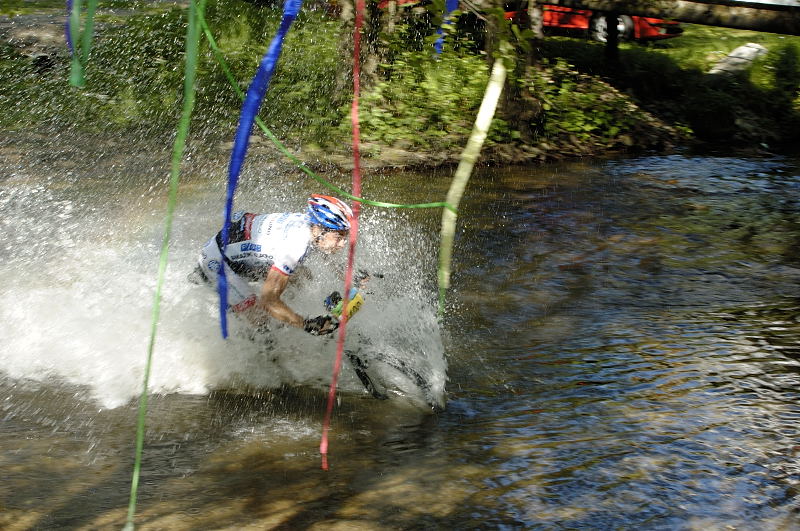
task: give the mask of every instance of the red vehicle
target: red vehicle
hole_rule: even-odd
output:
[[[604,12],[577,9],[545,4],[543,16],[543,25],[547,28],[555,28],[587,32],[592,39],[602,42],[607,41],[607,25]],[[683,31],[679,23],[656,18],[637,16],[619,15],[617,21],[617,29],[620,40],[650,41],[675,37],[679,36]],[[525,3],[517,1],[515,5],[506,4],[505,19],[521,19],[526,16],[526,12],[518,9]],[[378,4],[379,8],[384,9],[393,1],[398,7],[418,4],[421,0],[381,0]]]
[[[585,31],[593,39],[604,43],[607,38],[607,25],[604,13],[552,5],[544,5],[543,23],[545,27]],[[679,23],[656,18],[636,16],[620,15],[617,20],[617,28],[620,40],[630,40],[643,41],[665,39],[679,36],[683,31]],[[517,17],[518,11],[510,11],[506,13],[506,18],[513,19]]]

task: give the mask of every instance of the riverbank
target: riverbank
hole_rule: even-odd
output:
[[[642,153],[665,153],[688,147],[721,145],[751,153],[780,151],[796,144],[800,129],[796,102],[798,84],[732,76],[709,76],[696,69],[684,68],[661,49],[630,45],[620,50],[620,67],[612,71],[603,68],[603,46],[574,39],[547,38],[542,44],[537,67],[511,80],[481,155],[484,164],[530,164],[585,157],[601,157]],[[0,126],[9,130],[55,126],[123,136],[130,133],[162,135],[175,127],[180,105],[183,10],[163,4],[147,13],[123,8],[99,9],[85,91],[68,86],[69,57],[63,39],[63,12],[55,9],[0,19],[0,81],[12,89],[0,96]],[[486,64],[480,56],[457,50],[434,60],[426,51],[405,50],[383,69],[384,80],[365,85],[361,100],[362,165],[368,169],[430,168],[457,164],[485,88]],[[262,108],[261,117],[307,164],[348,170],[351,166],[348,86],[342,82],[349,67],[339,54],[340,24],[320,13],[310,12],[297,22],[287,42],[279,71]],[[259,57],[277,22],[277,12],[243,4],[242,12],[231,13],[216,6],[209,15],[223,53],[240,86],[247,86],[255,57]],[[194,131],[223,148],[233,136],[240,103],[209,50],[202,49]],[[793,80],[791,48],[761,60],[773,71]],[[261,150],[272,149],[267,140]]]

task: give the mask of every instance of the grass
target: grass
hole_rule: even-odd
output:
[[[770,50],[779,48],[788,44],[793,44],[800,47],[800,37],[726,28],[688,24],[683,24],[684,33],[678,37],[653,44],[647,48],[666,55],[682,68],[687,69],[694,68],[704,71],[708,71],[714,63],[723,58],[737,47],[749,43],[757,43]],[[626,47],[636,46],[628,44]]]
[[[11,16],[26,14],[39,13],[46,10],[52,10],[59,9],[65,11],[66,2],[59,0],[4,0],[0,6],[0,15]]]
[[[631,95],[639,105],[669,123],[687,125],[698,137],[710,142],[733,142],[745,145],[787,145],[796,142],[800,129],[800,37],[697,25],[684,25],[684,34],[678,37],[648,44],[624,43],[620,45],[620,65],[614,68],[606,64],[603,45],[582,39],[546,38],[541,50],[542,56],[549,59],[563,58],[583,73],[603,78],[620,90]],[[736,48],[747,43],[756,43],[766,47],[768,54],[756,60],[748,71],[734,76],[720,76],[706,75],[712,66]]]
[[[66,14],[66,4],[65,0],[4,0],[0,5],[0,15],[11,16],[37,14],[50,11],[64,11]],[[105,9],[146,9],[152,7],[152,2],[147,2],[140,0],[101,0],[98,4],[98,8]]]

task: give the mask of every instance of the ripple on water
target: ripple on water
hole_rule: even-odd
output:
[[[153,397],[146,441],[145,513],[149,522],[169,528],[300,526],[377,523],[392,528],[677,529],[796,529],[798,515],[800,391],[800,263],[795,255],[798,176],[783,160],[672,156],[555,167],[515,169],[474,181],[461,210],[448,338],[449,408],[438,416],[402,410],[390,403],[346,397],[336,407],[329,472],[320,473],[317,446],[324,392],[281,389],[254,396],[248,388],[196,397],[170,383],[169,362],[201,364],[212,375],[243,363],[206,324],[197,299],[197,320],[168,319],[157,371],[164,396]],[[143,333],[131,325],[149,320],[101,311],[108,300],[134,306],[158,241],[156,196],[165,174],[149,160],[141,178],[102,184],[103,164],[55,148],[25,175],[18,167],[0,190],[0,208],[14,219],[33,201],[35,215],[60,207],[58,248],[74,261],[63,266],[76,283],[58,288],[78,294],[72,315],[47,321],[46,339],[60,329],[56,348],[42,348],[36,334],[14,335],[20,345],[12,367],[28,375],[38,352],[55,351],[60,363],[76,349],[64,347],[85,336],[66,318],[90,314],[82,323],[103,323],[91,337],[109,357],[75,357],[75,371],[122,394],[122,406],[110,411],[95,412],[86,392],[48,378],[9,389],[8,379],[0,382],[11,399],[3,403],[2,470],[12,472],[2,503],[21,514],[32,506],[58,524],[78,518],[89,527],[127,502],[136,408],[125,401],[136,392]],[[383,338],[388,325],[417,311],[417,306],[397,305],[396,291],[429,292],[433,271],[397,265],[432,262],[438,217],[419,214],[381,214],[365,225],[365,242],[378,250],[374,260],[403,272],[388,285],[374,329]],[[170,270],[178,287],[197,247],[188,240],[213,232],[215,222],[197,225],[219,202],[200,198],[222,193],[220,182],[195,178],[182,205],[189,209],[176,228],[183,236]],[[7,261],[4,270],[22,280],[5,288],[36,304],[3,309],[15,325],[67,299],[25,289],[29,283],[49,285]],[[86,205],[76,199],[85,192],[96,215],[118,220],[114,227],[88,226],[87,252],[75,252],[70,233]],[[4,257],[38,260],[44,248],[15,249],[26,242],[27,226],[14,225]],[[271,197],[278,168],[250,170],[264,181],[245,190],[242,196]],[[421,194],[435,184],[429,175],[390,180],[404,193]],[[86,259],[113,266],[114,275],[84,279]],[[403,333],[428,337],[439,328],[432,317],[430,325],[403,328]],[[62,180],[49,178],[61,157],[73,173]],[[274,364],[252,357],[260,376],[274,375]],[[277,204],[287,205],[304,190],[292,184]],[[399,247],[405,225],[415,227],[413,243]],[[189,299],[171,290],[166,302],[177,306]],[[132,257],[146,273],[128,276]],[[204,374],[186,373],[186,384],[202,380]],[[51,275],[61,280],[62,264]]]

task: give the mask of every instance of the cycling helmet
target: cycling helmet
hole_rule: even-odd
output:
[[[308,199],[308,213],[311,223],[319,225],[327,229],[338,231],[348,231],[350,228],[350,220],[353,215],[352,211],[348,205],[336,198],[329,196],[314,194]]]

